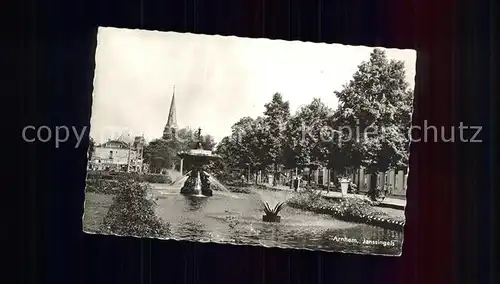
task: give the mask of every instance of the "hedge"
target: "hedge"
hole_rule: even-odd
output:
[[[119,191],[119,182],[118,180],[96,179],[88,179],[87,178],[86,183],[85,191],[100,194],[113,195],[118,193]]]
[[[138,182],[161,183],[165,184],[173,182],[168,175],[154,174],[144,174],[133,172],[128,173],[126,172],[118,172],[96,171],[87,171],[87,179],[116,180],[132,180]]]

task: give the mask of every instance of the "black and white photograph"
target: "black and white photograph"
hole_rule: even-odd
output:
[[[94,234],[203,242],[376,255],[400,256],[403,252],[406,198],[411,143],[416,54],[416,50],[238,37],[111,28],[98,28],[83,221],[83,232]]]

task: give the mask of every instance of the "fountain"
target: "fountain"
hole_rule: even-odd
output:
[[[212,196],[213,194],[212,190],[210,186],[210,177],[206,171],[204,170],[204,166],[208,164],[212,160],[220,158],[220,156],[214,154],[209,150],[203,150],[201,142],[201,127],[198,130],[198,140],[196,147],[186,152],[182,152],[178,153],[178,156],[188,163],[193,165],[193,169],[186,175],[188,176],[181,189],[180,193],[184,195],[193,195]]]

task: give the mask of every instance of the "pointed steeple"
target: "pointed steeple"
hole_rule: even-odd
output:
[[[177,129],[176,111],[175,102],[175,84],[173,87],[173,93],[170,108],[167,123],[167,127]]]
[[[167,123],[164,129],[163,135],[163,139],[169,140],[172,136],[173,132],[178,128],[176,117],[175,96],[175,84],[173,87],[173,91],[171,103],[167,121]]]

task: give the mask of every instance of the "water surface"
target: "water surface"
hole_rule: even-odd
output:
[[[255,189],[253,194],[244,194],[221,192],[215,192],[213,197],[191,196],[183,196],[179,194],[180,187],[157,184],[153,184],[153,194],[158,197],[157,214],[166,222],[170,223],[173,238],[197,241],[224,242],[292,248],[302,248],[318,250],[339,251],[358,253],[370,253],[392,255],[399,255],[401,251],[402,239],[402,233],[373,226],[339,221],[328,215],[321,215],[285,206],[280,215],[282,219],[281,223],[268,223],[262,222],[262,200],[267,201],[272,208],[277,202],[286,200],[294,192],[278,192]]]

